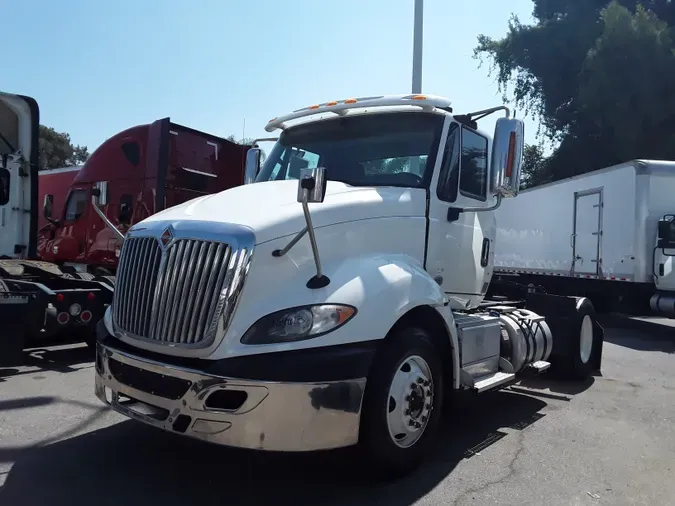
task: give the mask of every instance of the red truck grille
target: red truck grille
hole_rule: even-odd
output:
[[[233,279],[236,275],[236,259],[229,245],[221,242],[190,239],[176,239],[164,250],[156,237],[129,237],[124,242],[119,263],[112,310],[115,324],[118,329],[133,337],[176,346],[199,348],[209,346],[214,340],[219,320],[224,311],[233,311],[227,302]]]

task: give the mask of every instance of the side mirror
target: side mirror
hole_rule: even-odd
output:
[[[493,195],[500,195],[504,197],[514,197],[518,194],[524,153],[524,122],[518,119],[508,118],[499,118],[496,123],[492,149],[490,190]]]
[[[54,198],[52,194],[47,194],[44,196],[43,207],[43,216],[48,220],[52,218],[53,212],[53,200]]]
[[[245,163],[245,169],[244,184],[249,184],[254,183],[260,168],[261,153],[261,149],[256,147],[252,147],[247,151]]]
[[[298,186],[297,201],[303,203],[304,199],[305,190],[307,190],[307,203],[323,203],[325,196],[327,183],[326,178],[326,169],[323,167],[316,167],[318,168],[304,169],[300,169],[300,176]]]
[[[107,205],[108,201],[108,190],[107,181],[101,181],[96,184],[92,191],[93,201],[96,206],[103,206]]]

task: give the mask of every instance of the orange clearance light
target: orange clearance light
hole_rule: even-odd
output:
[[[514,161],[515,153],[516,133],[511,131],[509,141],[509,147],[506,165],[505,173],[506,177],[512,177]]]
[[[310,106],[309,109],[318,109],[319,107],[319,105],[317,104]]]
[[[428,98],[424,95],[413,95],[411,98],[414,100],[425,100]]]
[[[325,104],[327,106],[334,106],[338,104],[338,102],[336,101],[332,101]]]
[[[352,104],[357,102],[357,99],[351,98],[346,100],[345,99],[345,104]]]

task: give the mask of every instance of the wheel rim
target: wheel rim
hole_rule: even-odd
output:
[[[580,358],[583,363],[587,363],[589,360],[592,352],[593,340],[593,326],[592,321],[589,315],[583,317],[580,334]]]
[[[430,416],[434,403],[434,386],[430,368],[427,362],[419,356],[409,356],[401,363],[393,376],[389,391],[387,407],[387,423],[390,437],[397,446],[404,448],[414,445],[422,436],[429,422]]]

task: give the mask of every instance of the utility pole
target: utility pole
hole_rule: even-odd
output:
[[[423,0],[415,0],[414,15],[413,55],[412,84],[412,94],[420,94],[422,91],[422,66],[423,44]]]

